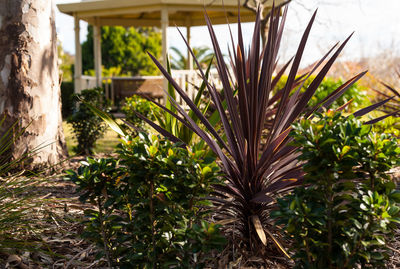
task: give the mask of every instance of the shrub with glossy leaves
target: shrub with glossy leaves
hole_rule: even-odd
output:
[[[393,117],[388,117],[388,118],[374,125],[373,130],[378,133],[383,133],[387,134],[392,135],[395,137],[400,138],[400,117],[392,116]]]
[[[77,190],[80,194],[79,200],[83,203],[88,202],[96,206],[96,210],[88,209],[84,212],[87,220],[84,222],[85,226],[85,230],[82,234],[83,238],[87,238],[96,243],[100,250],[97,257],[106,257],[109,267],[112,267],[114,258],[113,251],[118,245],[118,233],[120,233],[120,227],[116,223],[123,220],[119,213],[114,207],[106,205],[109,193],[115,191],[117,183],[126,172],[115,159],[111,158],[103,159],[96,159],[88,157],[85,162],[83,161],[77,171],[70,170],[66,171],[68,179],[72,181],[78,186]]]
[[[103,89],[99,88],[83,90],[80,94],[76,94],[76,96],[81,102],[77,105],[77,109],[72,116],[68,118],[68,122],[72,124],[73,130],[78,143],[74,150],[78,154],[88,155],[93,154],[93,149],[97,140],[102,137],[106,129],[104,124],[101,119],[94,114],[88,107],[87,103],[97,107],[103,111],[107,112],[110,110],[109,101],[103,96]]]
[[[381,101],[390,98],[390,101],[385,103],[383,106],[381,106],[379,110],[383,111],[383,112],[391,114],[399,118],[400,114],[400,91],[385,83],[381,83],[386,87],[387,91],[373,90],[377,93],[376,97],[377,101]],[[400,73],[398,73],[398,76],[400,80]]]
[[[330,107],[331,109],[335,109],[340,107],[350,101],[352,101],[348,108],[352,110],[371,104],[366,95],[366,89],[365,89],[356,83],[351,85],[346,92],[335,100]],[[335,79],[330,77],[326,77],[321,83],[312,97],[309,104],[312,107],[316,105],[323,100],[332,92],[333,92],[343,84],[343,81],[340,79]],[[276,92],[284,87],[288,76],[283,76],[277,84],[275,88]],[[306,80],[303,86],[303,90],[304,92],[312,82],[315,77],[312,76]]]
[[[219,234],[219,225],[206,222],[210,202],[206,199],[211,191],[211,184],[219,184],[218,176],[219,170],[213,159],[200,159],[204,153],[200,151],[193,152],[158,137],[141,134],[138,138],[129,139],[119,146],[119,164],[112,159],[95,161],[90,159],[76,172],[69,172],[69,178],[82,187],[83,193],[82,198],[89,198],[93,201],[103,201],[98,204],[98,211],[89,211],[90,218],[85,233],[88,238],[97,242],[103,251],[109,258],[111,266],[118,266],[122,268],[155,268],[177,266],[188,268],[200,268],[206,263],[212,250],[219,249],[225,245],[225,239]]]
[[[146,123],[141,118],[137,116],[136,112],[146,117],[152,121],[156,120],[155,114],[158,113],[159,108],[150,101],[138,95],[134,95],[125,99],[125,103],[122,109],[126,116],[126,120],[134,126],[140,129],[144,129]]]
[[[390,101],[384,104],[379,110],[393,116],[379,123],[378,123],[376,127],[376,131],[382,133],[387,133],[392,134],[399,138],[400,138],[400,91],[386,84],[383,85],[387,87],[387,92],[376,90],[374,91],[378,93],[376,97],[377,101],[381,101],[390,97]],[[399,77],[400,79],[400,73],[398,73]]]
[[[304,162],[303,170],[306,174],[303,185],[295,189],[292,193],[278,200],[279,210],[274,212],[274,216],[278,218],[277,224],[284,224],[287,233],[293,241],[294,259],[298,268],[353,268],[357,266],[370,266],[374,268],[382,266],[391,253],[386,246],[390,241],[397,223],[400,223],[400,192],[396,191],[395,184],[386,172],[394,165],[399,164],[400,150],[395,141],[386,135],[378,135],[371,132],[371,126],[365,125],[353,116],[345,117],[338,113],[330,112],[325,116],[318,114],[316,120],[304,120],[294,125],[293,138],[301,153],[299,159]]]

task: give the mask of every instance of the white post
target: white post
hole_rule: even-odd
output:
[[[75,93],[80,93],[82,90],[81,86],[82,66],[82,56],[80,40],[80,25],[79,23],[80,21],[76,13],[74,15],[74,21],[75,41],[75,55],[74,76],[74,89]]]
[[[167,34],[169,23],[169,21],[168,10],[165,8],[161,10],[161,19],[162,39],[162,63],[165,68],[166,68],[167,64],[167,60],[168,44],[168,39]],[[168,83],[167,79],[164,79],[163,83],[163,87],[166,91],[168,87]],[[165,95],[165,97],[164,100],[166,97]]]
[[[94,64],[96,79],[96,87],[101,87],[102,85],[102,68],[101,41],[101,28],[99,23],[98,18],[95,19],[95,23],[93,26],[93,34],[94,40],[93,38],[94,44]]]
[[[191,45],[190,39],[191,37],[191,21],[190,16],[189,14],[186,18],[186,29],[187,31],[186,38],[190,48]],[[187,49],[187,66],[188,70],[193,70],[193,59],[191,54],[190,53],[189,49]]]

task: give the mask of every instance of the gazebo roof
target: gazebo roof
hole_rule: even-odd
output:
[[[60,11],[66,14],[78,16],[78,18],[86,21],[91,24],[97,23],[101,25],[142,26],[161,26],[161,10],[168,10],[169,21],[171,25],[184,26],[198,26],[205,25],[204,14],[204,10],[206,9],[211,19],[213,24],[226,24],[227,20],[231,23],[237,22],[238,6],[238,0],[140,0],[86,0],[86,1],[62,4],[57,5]],[[242,22],[250,22],[255,20],[255,16],[254,12],[241,6],[240,10]],[[273,0],[268,0],[265,5],[266,8],[271,7]],[[285,0],[276,0],[277,5]],[[244,0],[239,0],[242,4]]]

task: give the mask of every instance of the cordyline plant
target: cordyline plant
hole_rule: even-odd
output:
[[[302,84],[328,56],[336,46],[329,51],[318,63],[310,74],[298,77],[297,73],[304,49],[316,14],[313,15],[304,33],[294,58],[275,74],[278,52],[284,27],[287,10],[286,8],[281,19],[279,10],[275,10],[270,18],[270,26],[268,38],[265,47],[261,49],[259,32],[260,24],[260,12],[257,14],[252,42],[249,49],[245,51],[240,20],[238,24],[238,43],[236,46],[232,38],[232,46],[237,49],[230,51],[230,61],[233,77],[226,64],[208,15],[205,16],[215,53],[216,67],[223,86],[223,92],[218,92],[214,85],[209,83],[198,62],[191,51],[209,93],[221,119],[222,128],[217,131],[200,110],[174,80],[165,68],[150,54],[151,58],[194,114],[199,119],[200,124],[196,123],[185,110],[169,95],[171,103],[175,106],[176,114],[162,105],[158,105],[203,139],[219,159],[221,167],[226,175],[226,186],[215,186],[216,197],[213,199],[222,211],[215,217],[225,224],[226,232],[238,241],[232,243],[251,251],[257,256],[266,250],[261,246],[267,244],[267,238],[271,239],[282,252],[286,253],[276,237],[277,232],[269,216],[270,209],[275,205],[276,197],[298,185],[302,181],[303,172],[297,158],[296,147],[289,145],[291,124],[301,116],[310,117],[314,111],[322,110],[330,105],[354,83],[363,76],[365,72],[358,74],[331,93],[316,106],[308,108],[307,104],[350,37],[340,46],[335,51],[305,91],[300,91]],[[149,120],[145,120],[154,128],[174,142],[182,142],[179,138]],[[284,87],[273,95],[273,89],[285,71],[291,64],[287,81]],[[355,113],[359,116],[367,113],[380,104],[376,104]]]

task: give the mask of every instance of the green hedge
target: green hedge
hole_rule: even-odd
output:
[[[330,108],[335,109],[343,105],[352,99],[353,99],[352,103],[349,106],[350,112],[358,108],[364,107],[370,104],[370,102],[366,94],[366,89],[355,83],[340,97],[334,102],[332,104]],[[314,95],[309,102],[309,106],[312,107],[317,104],[326,97],[332,92],[334,91],[345,82],[340,79],[336,79],[327,77],[323,80]],[[275,87],[275,91],[283,88],[287,80],[287,76],[283,76],[280,80]],[[315,78],[315,76],[310,76],[310,78],[306,80],[303,86],[304,91],[312,82]]]

